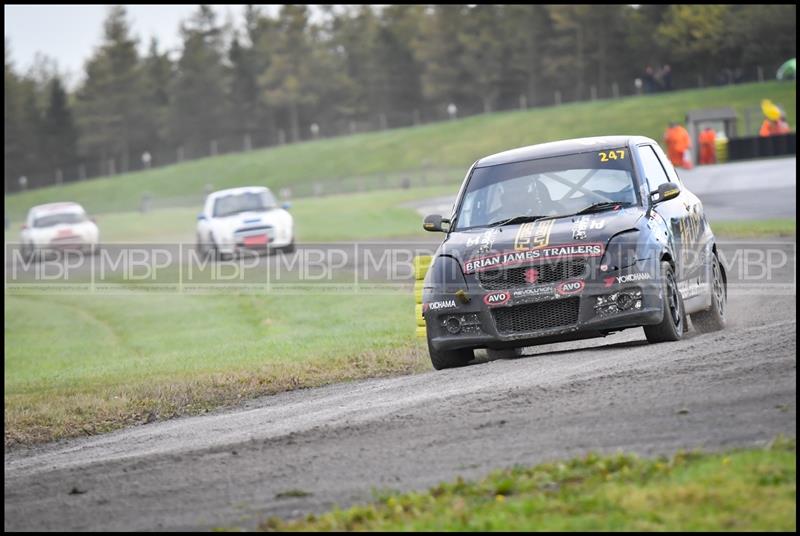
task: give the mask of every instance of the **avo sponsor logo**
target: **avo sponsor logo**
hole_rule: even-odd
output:
[[[423,304],[423,311],[432,310],[439,310],[446,309],[455,308],[456,306],[455,300],[444,300],[442,301],[430,302],[426,304]]]
[[[506,304],[509,300],[511,296],[509,292],[505,291],[500,291],[487,294],[484,296],[483,300],[486,305],[491,307],[498,306]]]
[[[586,283],[582,280],[574,280],[572,281],[566,281],[559,284],[556,288],[556,292],[560,295],[570,295],[580,293],[583,289]]]

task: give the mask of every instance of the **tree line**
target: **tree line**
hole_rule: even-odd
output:
[[[202,4],[179,28],[182,44],[178,51],[166,51],[153,38],[143,56],[124,6],[112,6],[104,23],[102,42],[85,64],[80,84],[69,92],[58,69],[45,66],[23,74],[15,71],[7,39],[5,58],[5,192],[20,190],[19,177],[26,176],[28,188],[143,168],[211,154],[371,130],[405,126],[471,114],[633,94],[647,67],[670,65],[675,89],[771,78],[781,63],[796,53],[796,5],[414,5],[322,7],[315,21],[305,5],[283,5],[275,16],[254,5],[245,6],[240,26],[220,21],[211,7]]]

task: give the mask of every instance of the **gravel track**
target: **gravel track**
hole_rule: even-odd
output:
[[[793,283],[781,291],[731,291],[729,328],[722,332],[698,336],[693,330],[683,342],[648,345],[640,328],[599,339],[529,348],[524,358],[480,362],[465,368],[386,379],[376,379],[287,393],[252,401],[240,409],[146,425],[99,436],[5,453],[5,530],[175,530],[226,527],[251,528],[269,515],[289,517],[370,500],[373,489],[418,490],[459,475],[472,479],[500,467],[529,464],[596,451],[630,451],[645,455],[673,452],[681,448],[713,449],[763,444],[779,434],[796,436],[796,307]],[[278,499],[277,494],[298,489],[310,495]]]

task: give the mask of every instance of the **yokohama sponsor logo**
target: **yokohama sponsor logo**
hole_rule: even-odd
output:
[[[586,283],[582,280],[575,280],[573,281],[567,281],[560,284],[556,287],[556,292],[561,295],[567,295],[576,294],[582,291]]]
[[[509,292],[505,291],[495,292],[485,295],[483,299],[484,303],[490,307],[495,306],[503,305],[508,302],[511,296]]]
[[[456,306],[455,300],[447,300],[443,301],[432,302],[428,303],[426,310],[435,310],[444,309],[455,308]]]
[[[469,260],[465,264],[465,273],[469,273],[538,260],[548,260],[572,257],[594,257],[603,255],[604,247],[602,243],[588,243],[586,244],[574,244],[559,246],[550,246],[514,252],[506,252]]]
[[[626,283],[636,281],[648,280],[651,279],[651,274],[646,272],[642,272],[638,273],[634,273],[616,277],[617,283]]]

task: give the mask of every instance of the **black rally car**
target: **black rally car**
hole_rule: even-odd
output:
[[[473,357],[473,349],[485,348],[493,355],[519,354],[524,346],[601,336],[627,328],[643,326],[648,342],[678,341],[686,329],[686,315],[690,313],[693,326],[700,331],[714,331],[725,327],[727,287],[725,271],[717,256],[716,243],[699,199],[686,188],[655,140],[634,136],[613,136],[560,141],[511,150],[479,159],[468,171],[450,217],[426,216],[423,226],[427,231],[447,233],[424,280],[423,310],[431,359],[436,370],[467,364]]]

